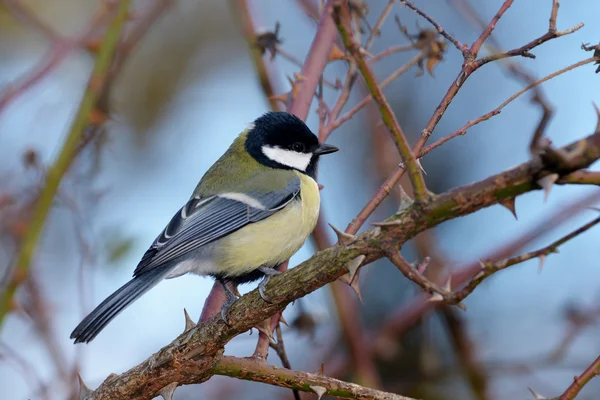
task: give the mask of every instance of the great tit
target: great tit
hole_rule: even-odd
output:
[[[161,281],[190,273],[213,277],[222,284],[227,295],[227,302],[222,311],[222,315],[226,322],[226,310],[237,298],[234,292],[238,284],[254,281],[263,278],[259,286],[260,295],[266,302],[265,285],[271,276],[280,273],[275,268],[297,252],[315,227],[320,209],[320,194],[315,178],[320,156],[338,151],[336,147],[321,143],[301,119],[287,112],[268,112],[257,119],[237,137],[227,151],[216,161],[202,178],[189,200],[175,215],[145,253],[133,273],[133,278],[96,307],[75,329],[69,336],[77,342],[89,342],[115,317],[130,304]]]

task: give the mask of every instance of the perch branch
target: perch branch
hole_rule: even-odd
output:
[[[180,385],[204,382],[211,377],[211,371],[220,360],[225,344],[238,334],[246,331],[261,321],[281,311],[292,301],[308,294],[347,273],[346,264],[361,254],[365,256],[365,264],[386,256],[384,248],[398,247],[418,234],[445,221],[469,214],[530,191],[540,189],[536,182],[545,169],[541,157],[535,157],[530,161],[476,183],[459,187],[431,198],[420,206],[410,206],[388,220],[387,226],[368,229],[347,245],[339,245],[319,252],[295,268],[272,278],[266,288],[267,294],[273,303],[267,304],[261,299],[256,289],[242,297],[230,307],[228,315],[229,326],[216,316],[180,336],[147,360],[121,375],[112,375],[97,389],[89,395],[88,399],[150,399],[164,387],[175,382]],[[600,157],[600,133],[586,137],[561,149],[567,153],[577,148],[577,153],[563,174],[587,167]]]

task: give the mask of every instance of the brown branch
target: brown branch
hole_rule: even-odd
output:
[[[562,184],[574,184],[595,185],[600,186],[600,171],[593,171],[579,170],[581,171],[576,171],[560,179],[557,183]]]
[[[468,45],[460,43],[456,38],[449,33],[431,17],[427,14],[421,10],[412,3],[406,0],[400,0],[400,3],[408,7],[414,11],[419,15],[424,18],[433,25],[440,34],[449,41],[465,56],[468,49]]]
[[[388,220],[387,226],[365,231],[349,244],[336,246],[317,253],[307,261],[280,275],[273,277],[267,287],[267,295],[273,303],[265,303],[256,290],[244,295],[230,307],[228,314],[229,325],[225,324],[220,317],[215,317],[183,334],[150,358],[127,372],[109,377],[98,389],[89,395],[89,399],[150,399],[162,388],[175,382],[179,385],[205,382],[211,375],[211,371],[218,363],[225,345],[234,337],[285,308],[290,302],[306,295],[347,273],[346,264],[360,255],[365,255],[365,264],[386,256],[384,248],[398,247],[418,234],[445,221],[467,215],[505,200],[539,188],[536,182],[545,169],[541,158],[537,157],[525,163],[479,182],[454,189],[436,196],[419,206],[410,206]],[[585,168],[600,158],[600,132],[562,148],[567,153],[577,147],[578,153],[569,167],[575,170]],[[565,170],[560,173],[567,174],[572,170]]]
[[[540,223],[521,235],[515,238],[505,245],[494,250],[483,259],[496,260],[509,257],[543,235],[560,226],[583,210],[600,201],[600,193],[593,193],[570,204],[565,207],[561,208],[560,212],[542,219]],[[427,294],[421,293],[410,301],[400,307],[389,316],[375,342],[375,343],[388,341],[403,335],[429,311],[440,303],[426,302]],[[452,275],[452,281],[456,285],[466,284],[473,276],[477,274],[481,267],[479,261],[458,268]]]
[[[461,289],[443,298],[446,302],[454,304],[461,302],[476,289],[483,280],[495,273],[514,265],[536,258],[540,258],[540,268],[542,267],[546,257],[550,254],[558,252],[558,247],[600,223],[600,217],[591,221],[574,231],[545,247],[535,251],[530,252],[511,258],[494,262],[482,262],[480,271]]]
[[[272,111],[280,110],[279,102],[274,98],[276,91],[272,76],[274,75],[269,72],[269,67],[265,62],[260,48],[256,44],[256,38],[257,36],[248,2],[245,0],[230,0],[231,9],[234,11],[234,15],[237,19],[241,28],[243,35],[246,40],[257,75],[263,91]]]
[[[420,155],[427,141],[457,94],[467,79],[472,74],[483,65],[476,60],[464,63],[456,79],[450,86],[423,130],[419,139],[413,148],[413,154]],[[397,184],[406,170],[400,164],[386,180],[375,194],[363,208],[358,215],[348,226],[347,231],[352,232],[357,232],[371,214],[387,196],[391,192],[391,188]],[[401,2],[416,11],[431,22],[433,20],[426,14],[407,1],[401,0]],[[530,50],[551,39],[544,36],[534,41]],[[578,29],[579,25],[564,32],[562,32],[560,36],[571,33]],[[479,122],[487,119],[493,116],[485,114]],[[443,29],[434,23],[438,30]],[[465,48],[463,55],[470,50]],[[456,134],[460,135],[460,129]]]
[[[300,84],[300,89],[292,104],[287,111],[295,115],[304,120],[307,118],[314,94],[319,84],[323,71],[329,60],[330,53],[334,42],[337,36],[336,29],[331,15],[335,0],[328,0],[325,6],[321,16],[315,37],[312,43],[303,68],[300,74],[303,78]]]
[[[320,375],[280,368],[253,360],[224,356],[215,366],[211,372],[217,375],[224,375],[235,378],[265,383],[272,385],[295,389],[311,393],[317,393],[318,397],[325,396],[343,399],[388,400],[417,400],[411,398],[368,388],[355,384]]]
[[[472,58],[476,58],[478,53],[480,49],[483,44],[491,34],[495,28],[496,24],[512,4],[514,0],[505,0],[499,10],[492,19],[488,26],[486,27],[478,38],[471,46],[469,49],[471,59]]]
[[[2,4],[10,14],[21,22],[32,27],[38,31],[48,39],[53,42],[63,42],[64,38],[50,25],[45,22],[19,0],[1,0]]]
[[[281,324],[279,321],[275,329],[277,341],[276,344],[270,343],[271,347],[275,350],[281,361],[283,367],[291,371],[292,367],[286,352],[281,328]],[[301,400],[300,395],[297,389],[294,388],[292,389],[295,400]]]
[[[557,400],[570,400],[574,399],[585,385],[592,379],[600,374],[600,355],[595,361],[591,363],[581,375],[575,377],[573,382],[567,389]]]
[[[358,311],[358,300],[347,285],[341,282],[336,281],[329,285],[337,313],[342,334],[347,344],[353,367],[358,381],[367,386],[373,388],[377,388],[381,387],[381,380],[377,371],[377,367],[368,346],[368,338],[362,322],[360,318],[356,318]],[[325,225],[323,216],[321,215],[312,236],[314,242],[319,251],[331,247],[326,231],[329,228]],[[360,279],[356,275],[354,279]]]
[[[453,138],[466,134],[468,129],[501,113],[501,112],[506,106],[526,92],[537,87],[543,83],[569,71],[596,61],[599,60],[595,57],[591,57],[568,66],[531,83],[511,96],[496,108],[481,116],[472,121],[468,121],[465,125],[456,131],[449,135],[441,138],[421,150],[419,157],[423,156],[432,150],[440,146]],[[536,137],[534,134],[534,141]]]
[[[361,48],[354,38],[351,28],[351,19],[347,4],[341,3],[335,4],[334,17],[337,27],[345,46],[355,60],[368,88],[375,101],[378,105],[383,121],[394,140],[403,160],[407,167],[415,195],[415,200],[418,202],[424,201],[428,196],[427,190],[420,167],[396,118],[395,115],[385,97],[370,66],[366,61],[361,51]]]

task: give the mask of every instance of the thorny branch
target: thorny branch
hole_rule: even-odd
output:
[[[128,399],[134,395],[141,399],[150,399],[162,388],[175,382],[180,385],[202,382],[210,378],[210,372],[219,361],[225,344],[238,334],[243,332],[270,316],[284,309],[287,304],[333,281],[346,273],[346,265],[355,258],[364,255],[364,265],[387,255],[384,248],[398,248],[405,242],[421,232],[450,219],[469,214],[502,201],[539,188],[536,181],[545,168],[540,158],[536,157],[530,161],[479,182],[454,189],[436,196],[420,207],[410,206],[387,221],[388,226],[367,230],[350,243],[333,247],[317,253],[313,257],[296,267],[272,279],[267,286],[267,293],[273,304],[265,304],[255,289],[233,304],[229,310],[229,327],[217,316],[196,327],[190,332],[183,334],[143,363],[118,376],[111,376],[95,391],[89,395],[88,399]],[[573,170],[585,168],[600,157],[600,132],[563,148],[567,152],[579,149],[572,165]],[[564,175],[572,171],[565,170]]]
[[[381,89],[370,66],[366,61],[362,53],[359,44],[355,41],[351,26],[351,19],[347,5],[337,3],[335,7],[334,12],[334,18],[339,31],[345,46],[353,57],[374,99],[377,103],[383,119],[384,123],[391,134],[401,155],[403,160],[407,165],[411,182],[413,186],[416,201],[424,201],[428,196],[426,187],[420,167],[414,155],[409,146],[407,139]]]
[[[336,379],[320,375],[280,368],[253,360],[224,356],[215,366],[211,372],[217,375],[224,375],[239,379],[249,380],[303,391],[316,394],[319,398],[325,396],[343,399],[388,400],[417,400],[411,398],[364,387],[356,384],[344,382]]]

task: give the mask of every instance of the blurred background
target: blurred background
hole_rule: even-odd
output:
[[[178,335],[184,327],[183,307],[196,321],[213,281],[191,275],[161,283],[122,313],[90,345],[73,345],[68,335],[84,315],[127,280],[147,247],[189,196],[200,177],[247,124],[270,108],[259,82],[240,23],[239,1],[195,0],[135,1],[132,23],[154,9],[158,17],[131,50],[110,94],[110,116],[101,133],[81,151],[62,183],[30,270],[34,280],[17,292],[17,310],[4,318],[0,333],[0,387],[5,399],[63,399],[73,394],[78,372],[89,387],[95,388],[111,373],[120,373],[142,361]],[[292,368],[314,372],[324,363],[325,374],[422,399],[532,399],[528,386],[548,398],[560,394],[600,352],[600,271],[598,267],[600,230],[596,228],[562,246],[559,253],[549,256],[540,274],[537,259],[515,266],[487,280],[465,302],[467,312],[444,306],[416,318],[409,317],[420,289],[409,283],[390,262],[381,261],[364,268],[360,280],[362,304],[345,285],[328,285],[289,307],[284,314],[291,327],[282,329]],[[18,240],[47,169],[59,151],[86,86],[94,60],[88,49],[77,47],[32,86],[0,105],[0,272],[4,283],[18,250]],[[505,257],[545,246],[596,216],[584,206],[600,205],[599,187],[557,186],[545,203],[541,191],[517,198],[518,221],[500,205],[446,223],[406,244],[402,252],[409,261],[432,257],[431,274],[460,268],[509,246]],[[428,154],[422,160],[429,189],[437,193],[485,178],[529,159],[528,143],[542,112],[527,93],[505,108],[502,113]],[[323,160],[319,172],[323,220],[343,229],[353,219],[399,161],[374,108],[366,108],[328,137],[341,151]],[[91,0],[0,0],[0,100],[13,85],[58,51],[53,40],[18,16],[13,5],[22,4],[64,38],[80,38],[105,3]],[[556,111],[547,134],[558,147],[592,133],[598,120],[591,102],[600,103],[600,79],[590,64],[545,83],[541,88]],[[384,90],[412,144],[462,67],[462,55],[451,46],[431,75],[414,67]],[[538,78],[592,55],[581,50],[580,44],[598,41],[600,4],[593,0],[561,3],[557,28],[566,29],[584,21],[582,30],[547,43],[532,51],[538,58],[513,60]],[[470,77],[438,126],[431,140],[439,139],[499,105],[524,85],[498,64],[489,64]],[[304,8],[311,1],[249,0],[248,4],[255,27],[271,30],[280,22],[281,49],[303,62],[317,27]],[[492,37],[505,49],[518,47],[547,32],[551,1],[516,1],[497,26]],[[290,390],[217,376],[202,385],[180,387],[174,399],[291,399]],[[463,0],[416,2],[462,42],[472,43],[481,31]],[[370,51],[375,54],[408,41],[393,20],[395,15],[413,35],[430,26],[398,2]],[[272,61],[265,54],[278,94],[290,90],[287,77],[301,69],[280,54]],[[395,54],[374,65],[382,79],[412,58],[415,51]],[[225,349],[229,355],[250,356],[256,343],[256,333],[235,338]],[[490,20],[504,1],[470,1],[485,22]],[[368,0],[365,27],[374,25],[388,1]],[[380,221],[398,209],[398,197],[390,196],[369,220]],[[324,78],[343,81],[348,63],[337,60],[328,65]],[[600,381],[589,383],[578,399],[600,399]],[[317,251],[312,240],[290,261],[292,267]],[[351,107],[366,93],[359,81],[350,100]],[[315,103],[306,123],[317,132],[318,120]],[[332,105],[339,93],[326,86],[324,100]],[[341,323],[340,309],[351,310],[351,325]],[[281,365],[272,350],[268,362]]]

